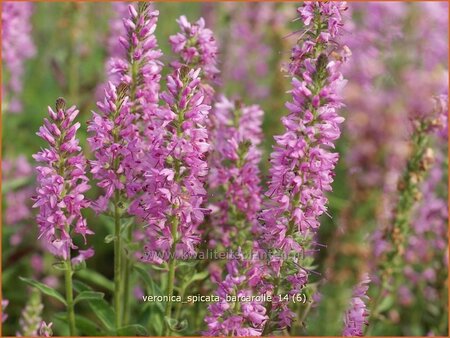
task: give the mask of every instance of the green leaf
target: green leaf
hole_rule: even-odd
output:
[[[152,295],[156,296],[160,296],[164,295],[164,294],[160,288],[159,285],[154,282],[149,275],[147,270],[144,268],[140,266],[137,265],[133,267],[138,273],[141,277],[144,282],[148,292]]]
[[[103,336],[103,334],[101,331],[100,327],[94,322],[84,317],[76,315],[75,317],[76,325],[76,326],[81,332],[82,333],[87,336]]]
[[[128,237],[128,229],[134,222],[134,218],[132,218],[122,224],[121,226],[120,233],[123,238],[127,239]]]
[[[79,293],[86,291],[93,291],[91,287],[82,282],[78,280],[73,280],[73,287],[76,292]]]
[[[89,269],[85,269],[78,272],[76,276],[80,279],[84,280],[84,281],[89,283],[100,287],[112,292],[114,292],[114,283],[99,273],[95,271]]]
[[[65,271],[67,270],[67,266],[66,262],[62,261],[57,262],[52,264],[53,268],[55,268],[57,270],[61,271]]]
[[[180,332],[186,329],[188,325],[187,320],[182,320],[181,322],[173,318],[167,317],[165,317],[165,320],[169,327],[171,331],[176,332]]]
[[[183,267],[192,268],[196,266],[199,262],[195,260],[188,260],[184,261],[180,261],[177,263],[177,267],[179,268]]]
[[[104,239],[104,241],[107,245],[108,244],[114,241],[116,237],[116,236],[112,234],[107,235]]]
[[[111,307],[105,300],[101,299],[94,299],[87,301],[87,303],[92,311],[100,321],[106,329],[111,330],[115,329],[114,317],[115,317],[114,311]]]
[[[146,290],[149,295],[157,296],[161,296],[164,294],[160,288],[159,285],[154,282],[150,277],[147,270],[140,266],[137,265],[133,267],[138,273],[142,279],[145,285]],[[164,313],[164,308],[162,303],[158,302],[155,302],[151,304],[155,306],[156,306],[160,313]]]
[[[53,332],[58,334],[58,336],[70,336],[69,330],[69,326],[67,325],[67,321],[66,319],[62,319],[55,316],[52,319],[52,320],[54,324],[52,328],[52,330]]]
[[[168,271],[168,267],[164,265],[164,266],[153,265],[149,265],[150,268],[156,271],[161,271],[166,272]]]
[[[19,279],[30,285],[37,288],[38,289],[43,293],[56,299],[63,303],[65,305],[67,305],[66,301],[62,295],[55,290],[44,284],[34,280],[22,277],[18,277],[21,278]]]
[[[117,331],[117,335],[120,336],[148,336],[148,332],[147,332],[146,328],[141,325],[137,324],[132,324],[134,325],[129,325],[118,329]]]
[[[84,291],[77,295],[77,296],[74,301],[74,305],[75,304],[81,301],[88,300],[99,299],[103,299],[104,295],[104,293],[93,291]]]
[[[115,327],[114,318],[114,311],[110,306],[103,298],[104,294],[99,292],[92,291],[92,288],[80,281],[74,279],[73,284],[74,288],[79,294],[74,301],[86,300],[89,307],[96,316],[107,330],[113,331]],[[87,299],[87,296],[94,296],[95,297]],[[97,295],[101,295],[100,299]],[[79,299],[80,296],[83,299]]]
[[[394,297],[391,295],[389,295],[381,301],[377,309],[376,308],[376,312],[380,314],[390,309],[394,304]]]
[[[164,322],[162,316],[163,315],[155,315],[152,317],[151,326],[154,331],[155,331],[155,335],[162,336],[163,334],[164,326]]]
[[[100,328],[96,323],[89,319],[83,316],[79,315],[75,315],[75,320],[77,329],[79,330],[81,334],[88,336],[101,336],[103,335]],[[67,323],[67,313],[65,312],[55,313],[54,318],[63,322]]]
[[[185,287],[186,287],[193,283],[197,281],[202,280],[208,277],[209,275],[209,271],[202,271],[204,272],[199,272],[194,274],[188,281],[185,285]]]
[[[144,306],[140,307],[140,312],[137,318],[136,322],[141,323],[150,329],[149,334],[151,336],[162,336],[164,327],[163,318],[164,314],[161,312],[155,311],[155,308],[149,304],[148,306]]]
[[[177,326],[178,321],[176,319],[172,318],[166,316],[165,319],[166,324],[168,324],[169,328],[173,331],[174,331],[176,324]]]

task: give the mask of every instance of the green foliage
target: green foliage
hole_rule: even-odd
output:
[[[29,285],[38,289],[43,293],[61,302],[62,304],[67,305],[65,298],[58,292],[55,290],[44,284],[32,279],[21,277],[19,277],[20,279],[21,280]]]
[[[81,301],[85,301],[94,300],[103,299],[104,295],[104,293],[93,291],[84,291],[79,294],[78,294],[74,300],[74,304],[75,304]]]
[[[46,107],[58,97],[66,97],[68,106],[75,104],[80,108],[80,144],[89,159],[93,155],[86,145],[87,133],[86,124],[96,106],[99,85],[104,82],[109,24],[112,12],[110,3],[60,3],[36,2],[33,18],[33,37],[37,47],[37,55],[26,63],[22,99],[24,106],[22,114],[13,115],[2,111],[3,156],[13,158],[23,153],[29,160],[45,144],[35,134],[47,114]],[[165,316],[165,302],[143,302],[140,297],[131,296],[129,325],[116,328],[114,322],[115,313],[110,304],[114,298],[113,265],[114,220],[109,216],[97,215],[91,210],[86,210],[88,225],[96,233],[88,239],[96,253],[94,257],[76,267],[73,285],[75,293],[76,325],[80,335],[91,336],[114,335],[139,336],[160,336],[167,324],[174,335],[198,335],[205,327],[204,318],[208,312],[206,303],[182,304],[177,319],[172,316]],[[4,224],[2,242],[2,272],[3,296],[11,301],[7,308],[8,320],[3,323],[3,334],[10,336],[18,332],[21,313],[30,300],[28,291],[29,285],[41,293],[44,306],[42,317],[54,321],[54,335],[68,335],[67,314],[61,311],[67,304],[63,291],[63,275],[66,267],[43,249],[37,240],[36,225],[32,219],[25,226],[25,241],[16,247],[10,243],[17,231],[16,227]],[[377,196],[370,196],[363,204],[351,201],[351,175],[343,160],[347,155],[349,145],[344,136],[336,146],[341,158],[337,166],[333,192],[329,197],[329,213],[333,217],[323,216],[317,243],[331,243],[337,240],[342,244],[368,244],[367,232],[376,226],[375,209],[379,208]],[[342,255],[334,261],[333,269],[346,271],[353,276],[341,275],[329,284],[312,284],[304,291],[310,301],[317,287],[324,296],[322,303],[297,304],[293,309],[298,320],[291,331],[276,334],[314,335],[319,334],[340,335],[342,324],[342,310],[347,306],[359,262],[351,255]],[[269,164],[267,160],[272,149],[273,136],[283,131],[279,117],[287,112],[284,105],[288,98],[289,80],[280,70],[283,58],[288,59],[288,50],[296,38],[285,37],[298,29],[298,22],[291,22],[283,34],[270,30],[265,34],[274,52],[269,64],[270,74],[266,77],[258,79],[268,85],[270,93],[258,102],[249,102],[242,83],[226,83],[220,91],[228,95],[238,95],[245,104],[259,103],[265,112],[263,127],[265,137],[262,144],[263,156],[261,167],[264,185]],[[437,302],[427,302],[422,292],[428,285],[423,285],[415,290],[414,301],[410,306],[401,306],[393,295],[381,298],[374,315],[380,322],[370,331],[370,335],[410,335],[445,334],[448,328],[447,289],[442,290]],[[191,20],[198,18],[204,9],[200,3],[157,3],[160,17],[156,34],[164,55],[163,61],[166,66],[173,59],[167,37],[179,31],[175,19],[184,14]],[[211,294],[216,286],[211,281],[206,267],[210,262],[187,261],[176,263],[177,276],[176,295]],[[134,296],[133,289],[142,289],[145,295],[161,296],[165,295],[167,264],[151,265],[133,262],[130,294]],[[305,266],[319,273],[310,275],[310,281],[323,280],[325,262],[336,247],[330,245],[316,253],[314,262],[310,259],[304,262]],[[336,235],[342,230],[341,218],[344,211],[349,210],[364,223],[360,230],[355,230],[345,238]],[[223,40],[227,39],[230,16],[220,5],[216,14],[217,28],[216,35]],[[410,177],[405,177],[404,197],[400,202],[400,209],[411,209],[419,185],[410,186]],[[131,254],[139,248],[128,240],[127,235],[130,227],[136,226],[135,220],[125,219],[120,235],[124,242],[124,254],[134,259]],[[30,185],[35,180],[31,178],[2,181],[2,195]],[[321,53],[319,71],[314,75],[320,80],[325,76],[327,55]],[[397,220],[403,235],[407,237],[410,218],[409,214]],[[243,243],[244,253],[252,248],[244,241],[249,237],[242,231],[237,231],[236,242]],[[239,165],[247,155],[249,145],[242,142],[239,146]],[[389,74],[402,67],[403,59],[394,60],[388,67]],[[30,263],[33,253],[42,258],[42,268],[38,269]],[[240,215],[231,213],[230,219],[238,228],[243,223]],[[420,168],[420,157],[411,159],[410,172]],[[100,194],[94,183],[88,197],[93,200]],[[446,285],[447,271],[442,271],[437,278],[442,285]],[[414,141],[422,152],[426,148],[421,137]],[[165,76],[170,68],[164,67],[161,88],[165,88]],[[390,87],[398,86],[391,76],[386,79]],[[442,183],[440,195],[448,194],[448,187]],[[288,264],[294,272],[298,266]],[[76,245],[82,244],[82,239],[77,239]],[[223,197],[218,194],[214,199],[219,200]],[[213,262],[221,267],[224,262]],[[370,305],[376,298],[371,295]],[[50,275],[54,280],[45,281]],[[220,57],[227,55],[222,50]],[[18,278],[25,283],[17,283]]]

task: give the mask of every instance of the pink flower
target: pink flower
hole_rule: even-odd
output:
[[[208,133],[206,129],[206,124],[210,107],[204,103],[204,93],[200,86],[200,69],[192,70],[183,67],[174,71],[167,79],[167,91],[161,95],[166,105],[156,111],[155,128],[150,137],[152,141],[151,147],[146,159],[148,169],[145,173],[142,188],[143,194],[133,202],[129,209],[131,213],[138,216],[148,224],[147,231],[147,249],[151,251],[162,251],[162,256],[148,255],[146,257],[159,260],[160,257],[169,258],[168,251],[175,242],[176,248],[175,252],[181,255],[191,255],[195,253],[195,247],[200,241],[198,226],[204,220],[204,214],[209,211],[202,206],[206,193],[204,184],[208,171],[206,155],[209,150]],[[171,232],[172,221],[177,223],[177,234]]]
[[[22,105],[19,99],[23,84],[22,79],[24,71],[24,62],[35,55],[36,49],[32,40],[31,29],[32,31],[31,20],[34,5],[30,2],[24,2],[8,1],[3,3],[2,8],[2,60],[5,65],[5,69],[8,75],[7,80],[2,87],[2,93],[8,97],[8,111],[16,113],[22,111]]]
[[[260,336],[264,324],[268,318],[263,302],[253,301],[240,301],[228,303],[227,298],[231,296],[238,297],[248,297],[252,296],[252,290],[246,287],[247,277],[244,272],[246,263],[233,260],[227,264],[227,275],[223,281],[218,282],[218,288],[215,294],[220,297],[220,301],[212,304],[208,308],[210,314],[205,319],[209,329],[204,334],[208,336],[249,336]]]
[[[6,307],[8,306],[9,302],[7,299],[3,299],[2,302],[2,323],[5,322],[8,317],[8,316],[5,311]]]
[[[72,259],[71,261],[74,266],[80,264],[93,256],[94,256],[95,253],[93,249],[91,248],[90,248],[86,250],[79,250],[79,255],[73,258]]]
[[[232,102],[223,96],[216,104],[211,117],[213,124],[213,133],[212,138],[214,149],[210,157],[211,167],[209,182],[211,189],[224,189],[226,198],[211,207],[216,211],[212,214],[213,224],[220,233],[219,238],[227,246],[226,238],[230,237],[230,231],[239,232],[235,224],[231,224],[227,216],[230,208],[235,208],[250,223],[249,230],[256,225],[257,214],[261,206],[259,167],[258,166],[261,159],[261,152],[258,148],[262,138],[262,132],[261,128],[263,115],[263,111],[256,105],[246,106]]]
[[[151,138],[149,134],[154,127],[153,123],[158,105],[162,64],[159,59],[162,54],[158,47],[154,33],[157,24],[159,12],[151,10],[149,3],[140,2],[135,9],[134,4],[127,7],[128,16],[123,19],[123,35],[116,38],[123,51],[109,60],[109,82],[106,87],[103,101],[97,104],[102,113],[94,113],[88,128],[92,136],[88,139],[89,143],[95,154],[96,160],[91,162],[93,177],[98,180],[97,185],[103,189],[104,193],[92,206],[98,212],[106,211],[111,196],[117,191],[121,194],[121,198],[134,198],[141,188],[141,174],[146,170],[144,157],[150,146]]]
[[[263,113],[259,106],[244,106],[240,104],[234,103],[223,97],[216,105],[212,115],[214,130],[213,136],[214,150],[210,160],[212,168],[209,179],[211,188],[225,190],[225,199],[218,202],[211,208],[215,210],[211,217],[213,226],[210,244],[220,242],[224,247],[237,253],[236,257],[227,263],[227,272],[222,280],[219,274],[215,279],[218,285],[216,293],[221,299],[220,303],[208,306],[211,314],[205,318],[209,329],[205,334],[210,335],[261,335],[263,324],[268,318],[262,302],[245,302],[237,306],[227,303],[227,295],[252,295],[254,291],[253,287],[261,264],[257,260],[242,258],[241,248],[244,244],[253,245],[253,241],[247,239],[252,237],[252,230],[257,227],[257,217],[261,204],[259,170],[258,165],[261,158],[261,151],[257,148],[261,141],[262,135],[261,128]]]
[[[37,217],[37,221],[39,228],[39,237],[44,242],[44,246],[52,253],[65,259],[70,258],[70,249],[78,248],[73,244],[71,231],[84,235],[94,233],[86,227],[86,222],[80,210],[90,206],[83,194],[89,189],[88,180],[85,174],[86,161],[76,138],[76,131],[79,127],[79,123],[73,123],[79,111],[74,106],[68,109],[65,108],[65,103],[63,99],[57,99],[55,112],[49,107],[49,119],[44,119],[44,124],[36,134],[49,143],[50,147],[41,151],[33,156],[36,161],[44,164],[36,167],[38,184],[34,207],[40,208]]]
[[[319,217],[327,211],[327,199],[325,194],[331,190],[338,154],[333,152],[334,144],[340,135],[339,125],[345,120],[337,112],[342,106],[340,91],[345,82],[339,68],[346,56],[335,59],[328,51],[332,48],[329,41],[333,40],[335,49],[342,26],[342,11],[346,9],[346,2],[306,2],[298,11],[305,27],[298,44],[292,50],[291,61],[288,68],[292,79],[291,101],[286,104],[290,114],[281,119],[285,129],[285,134],[275,137],[276,144],[270,158],[271,163],[269,188],[266,194],[269,200],[261,214],[262,221],[259,231],[261,237],[260,248],[271,249],[276,255],[296,254],[291,259],[274,259],[275,265],[268,266],[268,274],[277,280],[278,293],[298,293],[307,283],[309,270],[301,264],[311,245],[313,236],[320,226]],[[293,316],[284,301],[271,303],[272,317],[269,322],[275,322],[278,328],[289,326]],[[267,289],[271,282],[263,281],[259,287]],[[307,27],[312,23],[321,29],[312,30]]]
[[[195,68],[201,67],[203,74],[201,75],[210,80],[213,80],[219,72],[217,65],[217,60],[218,47],[212,31],[205,27],[205,22],[203,18],[201,18],[193,24],[189,22],[185,16],[181,16],[177,21],[181,31],[175,35],[170,36],[169,41],[171,45],[173,52],[180,55],[181,60],[173,62],[171,65],[178,69],[182,64]]]
[[[147,2],[139,2],[137,8],[133,5],[128,5],[128,16],[123,19],[124,31],[122,35],[115,37],[121,43],[123,50],[121,57],[114,57],[109,60],[109,76],[114,85],[117,86],[121,83],[128,84],[130,93],[128,95],[134,111],[138,115],[138,119],[148,122],[158,105],[162,64],[160,60],[162,53],[158,46],[157,40],[154,34],[157,26],[159,12],[151,8],[151,4]]]
[[[370,279],[366,273],[359,285],[356,286],[353,291],[353,295],[350,304],[350,306],[345,315],[344,322],[345,326],[342,335],[345,336],[363,336],[364,326],[368,324],[367,318],[368,316],[368,311],[364,302],[364,299],[368,299],[366,294],[368,289],[368,283],[370,283]]]
[[[125,185],[128,188],[127,194],[131,196],[135,192],[129,189],[133,186],[124,184],[124,182],[132,182],[134,178],[133,173],[134,166],[137,154],[140,149],[138,145],[138,139],[139,139],[137,127],[134,123],[135,115],[131,113],[131,104],[127,95],[126,97],[127,85],[123,84],[117,88],[110,82],[108,87],[105,91],[105,98],[103,102],[98,102],[98,106],[102,111],[100,114],[93,112],[93,117],[89,124],[88,129],[93,135],[87,140],[95,154],[96,160],[91,161],[91,172],[94,178],[98,180],[98,186],[102,188],[105,193],[93,207],[103,208],[107,207],[106,201],[110,199],[113,194],[116,190],[125,191]],[[104,209],[97,209],[97,211],[104,211]]]
[[[44,337],[51,337],[53,334],[53,332],[51,328],[53,324],[51,321],[48,325],[45,321],[43,321],[40,323],[39,330],[39,336]]]

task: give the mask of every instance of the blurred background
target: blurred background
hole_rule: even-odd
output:
[[[370,272],[374,291],[377,286],[376,261],[381,255],[385,244],[380,236],[381,229],[388,226],[397,195],[397,182],[403,171],[409,154],[410,122],[419,114],[429,114],[433,109],[432,97],[448,93],[448,5],[442,2],[374,3],[349,3],[344,34],[338,43],[349,47],[353,54],[343,72],[349,83],[343,91],[346,121],[337,149],[341,156],[329,205],[329,216],[323,218],[318,241],[327,245],[317,253],[316,303],[311,310],[311,318],[322,318],[315,323],[326,323],[327,313],[319,304],[323,302],[344,303],[364,272]],[[42,318],[54,321],[54,333],[64,334],[64,325],[53,318],[54,311],[62,311],[56,303],[30,290],[18,277],[23,276],[37,279],[54,288],[62,288],[61,273],[52,267],[53,259],[39,245],[31,198],[34,193],[34,162],[31,156],[45,144],[35,134],[47,113],[47,105],[53,106],[56,98],[63,96],[69,105],[76,104],[80,109],[79,119],[82,124],[78,135],[88,158],[92,158],[86,143],[86,123],[100,98],[105,77],[105,62],[114,52],[119,34],[123,31],[120,18],[127,10],[123,3],[40,3],[3,4],[2,19],[2,283],[3,299],[10,300],[5,310],[8,317],[3,323],[3,335],[27,335],[24,311],[40,311]],[[269,157],[274,135],[282,132],[280,117],[286,114],[285,103],[289,98],[290,81],[283,69],[298,38],[297,3],[154,3],[160,14],[156,35],[164,56],[162,60],[166,66],[173,58],[167,38],[178,31],[177,18],[184,14],[192,22],[203,16],[207,26],[213,30],[220,47],[219,63],[222,73],[216,91],[249,104],[258,103],[265,112],[262,172],[267,175]],[[447,141],[445,132],[434,137],[432,142],[436,160],[423,186],[423,199],[416,203],[409,246],[405,258],[404,274],[394,298],[387,298],[382,320],[372,326],[369,333],[375,335],[445,335],[448,329],[447,290],[447,224],[448,218],[447,195]],[[113,246],[103,243],[109,233],[107,220],[87,211],[88,222],[96,234],[89,239],[97,252],[79,278],[93,284],[110,298],[113,278]],[[299,321],[290,334],[320,334],[320,327]],[[205,327],[200,320],[187,334],[199,333]],[[98,192],[94,187],[88,196],[94,199]],[[201,317],[207,307],[199,309]]]

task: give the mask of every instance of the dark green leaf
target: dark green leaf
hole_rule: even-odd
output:
[[[34,280],[22,277],[18,277],[21,278],[19,279],[30,285],[37,288],[38,289],[43,293],[56,299],[63,303],[65,305],[67,305],[66,301],[62,295],[55,290],[44,284]]]
[[[186,287],[196,281],[202,280],[208,277],[209,276],[209,272],[207,271],[202,271],[204,272],[199,272],[194,274],[189,280],[186,284],[185,287]]]
[[[96,298],[92,299],[85,299],[87,304],[94,314],[100,321],[107,330],[113,331],[115,327],[114,318],[114,311],[106,301],[101,298]],[[82,294],[88,294],[86,293],[92,294],[96,293],[97,295],[102,293],[92,291],[90,287],[83,283],[75,279],[73,283],[75,289],[80,295],[77,296],[77,298]]]
[[[86,269],[78,272],[76,276],[81,279],[90,284],[98,286],[112,292],[114,291],[114,284],[113,282],[97,272],[92,270]]]
[[[152,295],[155,296],[160,296],[164,295],[164,294],[160,288],[159,285],[154,282],[149,275],[147,270],[144,268],[140,266],[137,265],[133,267],[138,273],[141,277],[144,282],[148,292]]]
[[[87,336],[101,336],[103,335],[99,326],[91,320],[83,316],[79,315],[75,315],[76,326],[79,332],[80,333]],[[54,315],[54,318],[62,321],[67,322],[66,317],[67,319],[67,313],[63,312],[61,312]]]
[[[142,279],[145,285],[144,285],[148,295],[157,296],[161,296],[164,294],[160,288],[159,285],[154,282],[149,275],[147,270],[144,268],[140,266],[137,265],[133,268],[135,269]],[[158,302],[150,303],[153,305],[157,308],[160,313],[164,313],[164,308],[162,303]]]
[[[115,330],[114,316],[115,318],[114,311],[111,307],[105,300],[101,299],[94,299],[92,300],[87,301],[87,303],[92,311],[95,315],[101,322],[106,329],[111,330]]]
[[[73,287],[76,292],[79,293],[86,291],[93,291],[91,287],[82,282],[77,280],[73,280]]]
[[[120,336],[148,336],[148,332],[147,332],[146,328],[141,325],[137,324],[132,324],[134,325],[129,325],[121,328],[117,330],[117,335]]]
[[[81,301],[88,300],[99,299],[103,299],[104,295],[104,293],[93,291],[84,291],[77,295],[77,296],[74,301],[74,305],[75,304]]]
[[[95,323],[89,319],[85,318],[86,317],[78,316],[76,315],[75,319],[76,323],[76,326],[81,333],[87,336],[104,336],[101,331],[100,327]]]

